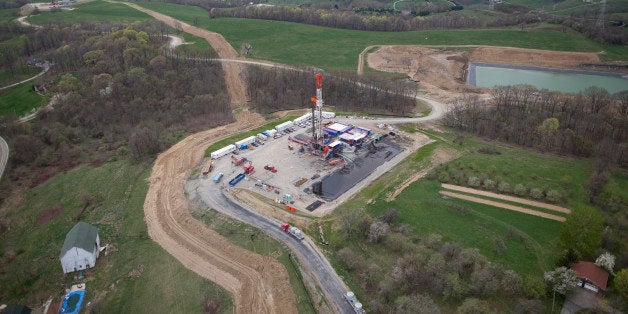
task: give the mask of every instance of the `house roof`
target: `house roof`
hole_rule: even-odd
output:
[[[606,290],[609,274],[603,269],[594,263],[585,261],[581,261],[577,263],[571,265],[571,269],[575,271],[577,277],[582,279],[586,279],[597,286],[603,290]]]
[[[67,233],[65,241],[61,250],[60,257],[64,256],[66,252],[75,247],[78,247],[84,249],[89,252],[93,251],[96,241],[98,233],[98,229],[90,224],[80,221]]]

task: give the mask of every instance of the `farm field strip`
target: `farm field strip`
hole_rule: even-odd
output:
[[[522,207],[484,199],[483,198],[466,195],[447,191],[440,191],[439,193],[446,196],[483,204],[514,211],[531,215],[563,222],[567,219],[564,217],[546,213]]]
[[[495,199],[498,199],[507,201],[536,207],[568,214],[572,213],[570,209],[554,205],[530,200],[517,197],[500,194],[495,193],[481,190],[449,184],[444,183],[440,186],[445,189],[450,190],[472,194],[484,196]]]

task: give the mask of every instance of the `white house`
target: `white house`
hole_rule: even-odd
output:
[[[100,250],[100,241],[97,228],[85,222],[78,222],[67,234],[59,257],[65,274],[72,272],[94,267]]]

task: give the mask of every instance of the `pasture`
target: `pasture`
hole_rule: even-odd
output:
[[[628,60],[628,47],[601,45],[577,34],[529,29],[438,30],[428,31],[393,32],[370,32],[330,28],[286,22],[246,19],[222,18],[210,19],[206,11],[198,7],[152,2],[138,2],[143,7],[172,16],[193,25],[196,17],[196,26],[222,34],[237,51],[246,43],[253,45],[249,57],[302,66],[308,65],[330,70],[356,70],[358,55],[366,46],[387,44],[408,45],[482,45],[505,46],[565,51],[584,51],[589,52],[606,51],[604,58],[611,60]]]

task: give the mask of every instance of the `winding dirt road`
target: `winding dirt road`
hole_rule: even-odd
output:
[[[237,122],[229,125],[191,135],[158,156],[152,170],[149,188],[144,205],[145,218],[150,237],[178,260],[187,268],[225,288],[232,294],[237,313],[297,313],[295,296],[290,285],[288,274],[284,266],[270,257],[265,257],[241,248],[230,242],[192,217],[189,212],[189,204],[184,192],[184,186],[190,171],[202,157],[208,144],[230,135],[261,124],[265,120],[260,116],[248,111],[246,104],[246,87],[242,75],[242,65],[237,63],[222,63],[225,74],[226,86]],[[220,58],[237,59],[237,53],[221,35],[191,26],[167,16],[126,2],[129,6],[146,13],[171,26],[207,40],[218,54]]]

